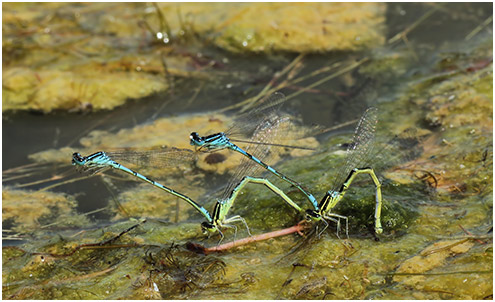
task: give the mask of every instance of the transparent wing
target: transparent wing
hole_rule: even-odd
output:
[[[260,160],[268,164],[273,153],[272,150],[272,146],[264,144],[269,142],[278,135],[279,132],[284,121],[281,119],[265,119],[262,124],[261,122],[255,130],[250,140],[259,142],[263,144],[249,144],[244,150]],[[249,158],[243,156],[240,164],[236,171],[233,174],[226,187],[222,197],[224,199],[228,198],[233,190],[237,186],[244,176],[250,176],[255,177],[259,175],[264,168]]]
[[[195,152],[189,149],[183,149],[172,147],[163,147],[163,148],[151,150],[141,150],[125,149],[106,152],[109,157],[118,162],[134,164],[141,167],[161,167],[166,168],[173,167],[184,164],[189,164],[197,158]]]
[[[337,191],[347,178],[353,168],[364,168],[370,166],[370,161],[375,142],[375,134],[378,117],[378,109],[374,107],[370,107],[365,112],[359,121],[354,133],[353,139],[346,152],[346,156],[343,164],[336,175],[332,186],[332,190]]]
[[[85,173],[88,175],[94,175],[98,173],[106,171],[110,169],[111,169],[111,167],[106,165],[101,165],[90,162],[89,162],[84,165],[80,166],[76,166],[77,171]]]
[[[276,123],[276,120],[281,118],[279,115],[279,109],[285,97],[282,93],[276,92],[261,101],[260,104],[250,111],[236,116],[235,120],[228,130],[224,132],[230,138],[250,138],[251,141],[255,141],[253,137],[255,132],[259,126],[267,123]]]

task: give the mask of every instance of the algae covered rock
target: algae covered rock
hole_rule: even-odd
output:
[[[438,293],[439,297],[451,297],[454,295],[467,299],[482,299],[490,295],[492,291],[492,285],[485,279],[492,273],[487,269],[490,265],[491,257],[480,248],[476,247],[474,240],[468,238],[459,240],[445,240],[434,243],[423,250],[418,255],[404,261],[397,269],[392,281],[399,283],[396,286],[406,288],[413,291],[413,296],[418,298],[423,297],[422,293],[430,292],[434,293]],[[473,265],[473,259],[478,258],[478,263]],[[487,268],[485,269],[479,269],[483,267]],[[475,291],[471,290],[476,287]]]
[[[246,53],[268,53],[276,51],[293,52],[308,52],[353,51],[380,45],[384,42],[383,26],[386,7],[383,3],[209,3],[185,3],[177,4],[159,3],[158,7],[166,18],[172,33],[187,21],[193,27],[196,34],[204,36],[212,40],[214,44],[229,51]]]
[[[381,45],[384,41],[381,25],[384,21],[385,5],[378,3],[252,3],[240,7],[217,27],[221,35],[215,40],[218,45],[229,50],[243,52],[263,52],[278,51],[301,52],[322,52],[347,50],[351,51]]]
[[[4,187],[2,191],[2,220],[5,228],[7,224],[11,224],[10,229],[16,232],[23,233],[39,231],[43,228],[51,226],[55,219],[58,227],[62,226],[79,227],[86,226],[89,222],[89,220],[76,212],[77,202],[73,197],[61,193],[38,191],[29,191],[17,189],[12,189]]]
[[[111,109],[122,104],[129,98],[140,98],[166,89],[167,85],[163,80],[144,73],[130,72],[119,72],[105,73],[88,70],[78,72],[58,70],[46,70],[38,71],[34,69],[16,67],[9,69],[4,69],[3,80],[3,110],[34,110],[44,112],[49,112],[53,110],[84,111]]]

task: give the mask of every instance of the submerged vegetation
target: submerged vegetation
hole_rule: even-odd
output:
[[[5,121],[22,119],[21,111],[42,112],[43,121],[68,115],[75,120],[61,126],[63,143],[48,143],[25,150],[16,144],[7,147],[22,151],[32,163],[3,170],[2,205],[3,241],[2,299],[491,299],[493,290],[493,87],[491,5],[471,4],[255,4],[160,4],[50,3],[37,4],[7,3],[3,5],[3,108]],[[375,187],[367,175],[357,177],[333,212],[349,217],[349,238],[336,235],[336,223],[309,224],[293,229],[304,217],[263,186],[251,184],[242,190],[229,214],[243,216],[254,236],[288,228],[292,234],[217,251],[219,236],[208,238],[201,233],[201,215],[176,198],[112,169],[92,175],[79,174],[70,164],[70,156],[75,150],[85,155],[101,150],[159,150],[165,146],[188,148],[190,132],[213,133],[226,130],[229,124],[237,122],[232,113],[240,114],[259,104],[264,96],[283,90],[288,111],[302,113],[275,139],[278,144],[315,148],[311,150],[274,148],[269,161],[276,169],[297,180],[320,201],[328,190],[344,158],[357,117],[371,104],[380,110],[373,166],[382,182],[383,204],[381,219],[385,231],[377,236],[373,229]],[[130,162],[126,165],[183,193],[211,211],[223,187],[239,164],[240,156],[226,150],[169,162]],[[301,192],[272,176],[263,174],[305,210],[311,207]],[[138,99],[131,108],[143,108],[152,102],[141,98],[156,94],[160,102],[143,121],[127,109],[129,97]],[[242,223],[224,231],[226,243],[249,236]],[[77,112],[89,119],[101,114],[92,126],[84,128]],[[176,95],[183,107],[195,113],[175,112],[173,100]],[[111,115],[119,113],[129,123],[112,124]],[[203,96],[214,100],[213,105],[202,102]],[[306,126],[314,122],[326,122],[325,126]],[[448,24],[459,26],[455,36]],[[218,103],[228,97],[237,100]]]

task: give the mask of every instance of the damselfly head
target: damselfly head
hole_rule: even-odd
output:
[[[202,232],[203,234],[208,236],[209,237],[217,231],[217,227],[213,224],[205,221],[206,222],[202,222],[201,226]]]
[[[85,159],[80,153],[76,152],[77,153],[73,153],[72,160],[72,165],[84,165]]]
[[[92,175],[110,168],[106,161],[110,160],[103,151],[101,151],[87,156],[83,156],[79,153],[73,153],[72,160],[72,165],[75,165],[77,170],[80,172],[84,172],[88,173]]]
[[[192,132],[190,135],[190,144],[196,146],[201,146],[203,143],[203,138],[196,132]]]
[[[317,212],[316,211],[311,209],[307,209],[306,212],[306,220],[309,221],[317,221],[321,219],[321,215]]]

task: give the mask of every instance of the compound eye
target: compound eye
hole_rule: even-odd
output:
[[[204,230],[210,230],[214,228],[214,225],[211,223],[205,221],[205,223],[204,221],[201,225],[201,228]]]
[[[79,163],[83,161],[85,159],[79,154],[81,153],[76,153],[78,152],[74,153],[73,152],[73,157],[72,161],[73,163],[77,162]]]
[[[320,215],[313,210],[309,209],[307,211],[306,209],[306,214],[307,218],[318,218],[319,216]]]
[[[201,141],[201,138],[197,132],[192,132],[190,135],[190,139],[196,141]]]

